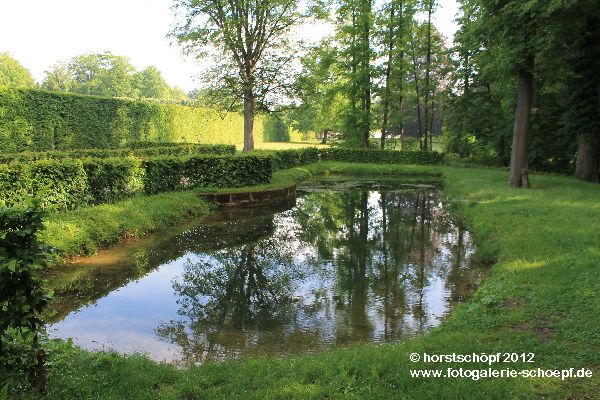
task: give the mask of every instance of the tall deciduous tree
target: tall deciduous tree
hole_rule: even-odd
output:
[[[254,147],[253,131],[256,102],[260,90],[276,81],[280,70],[278,63],[269,61],[285,59],[293,56],[285,48],[290,29],[304,18],[309,16],[314,9],[308,6],[306,10],[301,10],[297,1],[293,0],[178,0],[174,8],[177,13],[178,22],[172,34],[187,52],[201,55],[212,49],[216,49],[225,55],[229,65],[233,65],[237,71],[237,78],[221,76],[234,96],[241,97],[243,101],[244,117],[244,151],[251,151]]]
[[[350,142],[359,142],[365,148],[369,147],[371,117],[372,60],[374,53],[371,47],[371,38],[372,26],[374,21],[372,9],[372,0],[342,0],[337,11],[338,32],[337,37],[341,47],[340,60],[343,69],[347,71],[343,79],[345,83],[350,105],[346,117],[345,137]]]

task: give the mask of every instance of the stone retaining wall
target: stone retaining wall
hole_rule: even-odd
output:
[[[242,207],[248,207],[266,205],[271,205],[285,203],[296,200],[296,185],[294,185],[284,188],[267,190],[252,192],[240,192],[199,194],[199,197],[209,202],[218,204],[219,208]]]

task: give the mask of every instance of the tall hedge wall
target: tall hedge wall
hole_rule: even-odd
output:
[[[177,142],[216,144],[241,144],[243,140],[243,115],[235,113],[221,113],[215,110],[154,102],[87,96],[27,89],[0,88],[0,132],[1,152],[14,152],[30,150],[74,149],[85,148],[112,148],[119,147],[139,141]],[[263,142],[263,116],[257,115],[255,123],[255,143]]]

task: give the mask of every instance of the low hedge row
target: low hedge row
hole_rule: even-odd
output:
[[[145,173],[144,180],[144,189],[147,194],[153,194],[163,192],[189,189],[195,187],[216,188],[249,186],[270,183],[272,175],[272,163],[269,157],[241,155],[240,156],[220,157],[214,156],[181,158],[165,157],[149,159],[142,162]]]
[[[113,157],[123,157],[132,156],[144,158],[162,156],[187,156],[207,154],[222,155],[235,154],[235,145],[229,145],[192,144],[160,143],[145,142],[120,149],[82,149],[63,151],[56,150],[52,151],[11,153],[0,154],[0,164],[19,162],[30,162],[48,159],[106,158]]]
[[[368,149],[331,148],[320,149],[320,161],[332,161],[366,163],[397,164],[413,164],[436,165],[444,162],[444,154],[431,151],[407,151]]]
[[[366,163],[401,164],[417,164],[434,165],[444,163],[444,155],[440,153],[427,151],[400,151],[392,150],[337,148],[336,147],[322,148],[309,147],[301,149],[263,152],[271,157],[273,170],[279,170],[307,164],[319,161],[332,161]]]
[[[269,183],[272,176],[271,159],[267,157],[242,155],[238,156],[207,156],[177,157],[167,156],[150,158],[143,160],[133,157],[84,159],[43,160],[27,164],[17,163],[0,165],[0,205],[12,206],[21,202],[27,197],[40,197],[42,207],[46,209],[52,207],[62,210],[68,210],[86,206],[118,201],[141,193],[150,194],[201,187],[236,187]]]

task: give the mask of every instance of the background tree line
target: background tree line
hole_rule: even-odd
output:
[[[37,85],[30,72],[8,53],[0,53],[0,85],[12,87],[39,88],[51,91],[57,91],[100,96],[105,97],[115,97],[141,99],[153,99],[177,102],[185,102],[191,100],[181,88],[169,86],[158,69],[154,66],[150,66],[140,71],[136,70],[127,57],[115,55],[107,51],[102,53],[93,53],[77,56],[66,62],[58,62],[46,71],[44,81]]]

